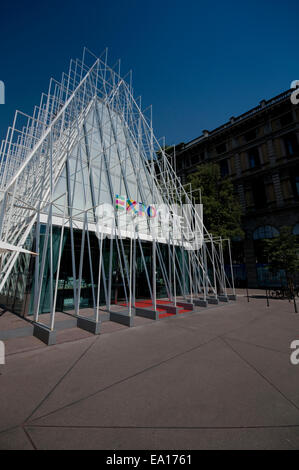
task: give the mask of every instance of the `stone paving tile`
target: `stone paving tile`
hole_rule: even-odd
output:
[[[50,449],[75,450],[79,449],[86,450],[100,449],[109,450],[125,450],[129,449],[144,450],[192,450],[235,449],[244,450],[249,449],[264,450],[274,450],[278,449],[295,450],[299,448],[299,426],[294,428],[268,428],[226,429],[158,429],[152,428],[146,429],[134,428],[136,429],[120,428],[104,429],[98,428],[34,427],[28,426],[27,431],[33,440],[37,448],[45,450]]]
[[[19,354],[8,356],[5,365],[1,366],[0,408],[0,431],[22,424],[70,368],[80,357],[88,347],[94,341],[94,337],[92,338],[62,345],[58,345],[48,348],[37,349]]]
[[[59,332],[61,343],[48,348],[33,337],[15,339],[8,347],[7,365],[0,367],[0,448],[98,448],[119,449],[258,448],[298,448],[299,410],[299,366],[291,366],[289,362],[290,340],[299,339],[299,316],[294,315],[288,301],[271,301],[268,310],[264,299],[250,299],[240,296],[237,301],[157,322],[138,319],[138,326],[130,328],[111,322],[104,322],[102,335],[96,337],[75,328]]]
[[[29,351],[35,349],[44,349],[48,347],[38,339],[36,337],[30,336],[29,337],[11,338],[8,340],[4,340],[6,356],[13,354]]]
[[[250,364],[283,394],[297,406],[299,411],[299,367],[291,364],[290,359],[291,350],[289,349],[285,352],[279,352],[245,343],[239,340],[229,338],[225,338],[226,342],[231,345],[234,350],[246,361]]]
[[[217,339],[208,344],[170,360],[156,367],[151,368],[136,376],[129,378],[98,393],[37,420],[34,424],[54,426],[70,426],[145,427],[234,427],[292,425],[299,424],[299,410],[293,405],[246,363],[221,340]]]
[[[57,331],[56,336],[56,342],[57,344],[61,344],[67,342],[76,341],[81,339],[94,337],[94,335],[82,329],[76,328],[70,328],[72,329],[60,330],[62,331]]]
[[[170,319],[162,322],[154,322],[145,326],[122,330],[109,335],[102,335],[94,346],[64,379],[33,416],[37,417],[50,412],[73,401],[87,396],[115,383],[155,365],[191,348],[210,340],[215,336],[209,331],[205,331],[199,336],[197,332],[189,332],[177,327]]]
[[[289,313],[285,313],[283,319],[277,317],[277,314],[274,314],[269,311],[269,313],[265,315],[257,321],[253,322],[238,329],[233,332],[227,334],[226,336],[233,339],[238,339],[264,347],[271,348],[275,350],[280,350],[283,352],[289,352],[290,344],[293,340],[297,338],[299,333],[299,317]]]
[[[25,432],[23,428],[19,427],[9,431],[0,433],[0,449],[5,450],[34,450],[34,446],[32,443],[31,439],[28,435],[27,431]]]

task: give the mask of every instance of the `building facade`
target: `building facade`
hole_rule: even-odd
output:
[[[219,164],[222,177],[231,177],[243,212],[242,221],[245,238],[242,244],[243,258],[235,254],[235,272],[241,286],[247,280],[250,287],[265,286],[270,277],[261,247],[264,239],[277,235],[282,226],[291,226],[294,234],[299,234],[299,106],[291,103],[291,89],[269,100],[262,100],[258,106],[237,117],[232,117],[229,122],[211,131],[204,130],[201,136],[187,143],[176,146],[174,165],[182,183],[186,183],[190,174],[195,171],[199,165],[210,162],[215,162]],[[282,273],[271,280],[273,285],[280,284]]]

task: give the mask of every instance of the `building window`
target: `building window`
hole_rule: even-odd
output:
[[[198,157],[199,156],[195,155],[191,157],[191,165],[193,166],[199,163],[198,158]]]
[[[265,187],[265,185],[263,179],[259,179],[254,182],[252,188],[254,203],[256,209],[260,209],[266,206],[267,202]]]
[[[222,143],[224,144],[221,144],[216,147],[216,151],[218,155],[226,152],[227,150],[227,148],[226,143]]]
[[[253,234],[253,238],[254,240],[269,239],[279,236],[279,232],[275,227],[268,225],[264,225],[266,226],[261,226],[256,229]]]
[[[290,177],[293,190],[294,197],[297,199],[299,199],[299,166],[297,166],[295,167],[290,169]]]
[[[249,165],[251,169],[257,169],[261,167],[259,152],[258,147],[251,148],[248,152]]]
[[[291,112],[290,112],[286,114],[282,116],[281,115],[280,122],[280,123],[282,127],[286,126],[292,123],[293,121],[293,117]]]
[[[220,163],[220,173],[222,178],[223,178],[229,175],[229,171],[228,162],[227,160],[222,160]]]
[[[299,236],[299,223],[298,223],[294,226],[293,230],[293,234]]]
[[[286,150],[286,153],[288,157],[294,156],[294,155],[298,148],[298,144],[297,139],[295,134],[289,134],[283,138]]]
[[[293,180],[294,182],[294,194],[297,199],[299,196],[299,176],[295,176]]]
[[[261,226],[256,229],[253,234],[253,238],[254,250],[256,259],[256,263],[258,263],[257,270],[258,277],[262,276],[262,278],[267,277],[269,273],[266,271],[264,271],[264,265],[268,263],[268,259],[266,253],[266,249],[265,251],[266,244],[265,240],[273,238],[279,236],[279,231],[275,227],[268,225],[264,225],[266,226]]]
[[[244,135],[245,142],[249,142],[255,139],[256,139],[257,135],[257,129],[254,129],[248,132]]]

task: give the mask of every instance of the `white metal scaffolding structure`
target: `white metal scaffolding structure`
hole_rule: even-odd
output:
[[[100,292],[102,287],[105,297],[104,310],[110,313],[113,270],[113,252],[117,253],[120,274],[129,316],[133,316],[136,299],[136,252],[139,250],[153,309],[157,306],[156,269],[160,270],[169,300],[175,307],[178,298],[191,302],[227,297],[229,288],[234,296],[233,275],[229,240],[212,238],[202,223],[202,216],[193,203],[192,190],[188,194],[177,177],[168,157],[153,133],[151,106],[143,112],[140,99],[134,99],[131,72],[125,77],[120,76],[120,62],[111,68],[107,63],[107,49],[99,58],[85,48],[82,59],[71,60],[68,73],[62,75],[61,81],[50,80],[48,93],[42,95],[40,105],[35,107],[32,117],[17,111],[0,151],[0,241],[36,252],[33,270],[33,306],[35,323],[40,324],[40,307],[43,282],[49,282],[49,302],[50,323],[46,326],[51,330],[55,330],[55,316],[63,247],[64,233],[67,229],[70,236],[75,315],[79,317],[83,266],[87,264],[90,270],[94,315],[93,322],[101,323]],[[142,201],[144,207],[164,205],[171,211],[177,206],[187,221],[185,229],[197,241],[194,245],[184,238],[176,240],[171,230],[166,238],[138,228],[133,216],[122,225],[122,218],[114,216],[113,224],[105,225],[105,216],[99,218],[98,209],[110,203],[116,211],[116,198],[126,201]],[[30,256],[17,250],[2,253],[0,263],[0,291],[4,296],[17,286],[10,281],[11,273],[23,264],[29,269]],[[59,227],[60,233],[54,263],[53,252],[53,227]],[[144,258],[144,242],[151,243],[151,269]],[[96,254],[91,249],[90,233],[97,233],[98,247]],[[74,230],[81,232],[80,249],[76,256]],[[230,271],[226,273],[224,263],[224,243],[229,261]],[[109,261],[108,266],[103,263],[104,238]],[[144,228],[150,228],[151,219],[144,218]],[[41,229],[44,236],[43,246],[40,246]],[[126,237],[129,241],[129,249],[124,246]]]

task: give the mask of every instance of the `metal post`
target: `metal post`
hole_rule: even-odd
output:
[[[153,308],[156,312],[157,305],[156,288],[156,242],[154,238],[153,239],[153,246],[152,244],[153,250],[153,255],[152,253],[153,259],[153,274],[152,272],[153,278]]]
[[[191,262],[191,255],[190,251],[188,251],[189,267],[189,276],[190,288],[191,304],[193,300],[193,292],[192,281],[193,283],[192,279]]]
[[[62,247],[64,232],[65,223],[65,219],[67,203],[67,197],[65,194],[65,200],[63,216],[63,220],[62,224],[60,240],[59,249],[59,253],[57,269],[56,278],[55,290],[53,303],[53,307],[51,317],[51,321],[50,328],[53,332],[54,329],[55,321],[56,305],[58,289],[59,277],[60,272],[60,268],[62,253]]]
[[[103,238],[103,230],[101,231],[100,246],[99,265],[98,276],[98,280],[97,297],[96,312],[96,316],[95,320],[97,324],[99,320],[99,311],[100,293],[101,278],[102,260],[102,256]]]
[[[218,296],[217,288],[216,271],[215,261],[214,244],[213,237],[211,234],[211,245],[212,257],[213,273],[214,285],[215,297],[217,300]]]
[[[207,297],[208,285],[208,270],[207,261],[206,248],[206,244],[203,240],[203,247],[202,245],[203,253],[203,262],[205,275],[204,280],[204,299],[206,302]]]
[[[233,266],[232,262],[231,247],[230,239],[228,239],[229,256],[230,260],[230,267],[231,271],[232,285],[233,295],[235,295],[235,288],[234,279]]]
[[[131,318],[132,314],[132,271],[133,249],[133,236],[131,236],[130,239],[130,269],[129,288],[129,315]],[[133,222],[132,223],[133,225]]]

